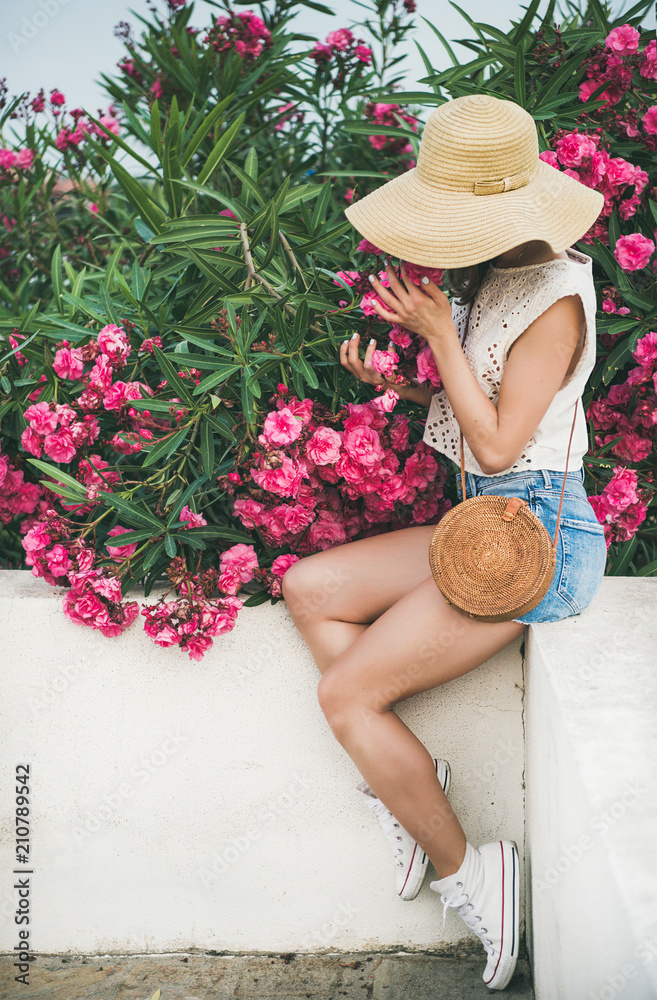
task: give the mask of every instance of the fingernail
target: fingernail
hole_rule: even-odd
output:
[[[357,339],[358,335],[358,332],[354,332],[352,335],[351,340],[353,340]]]
[[[344,346],[348,344],[348,338],[342,342],[342,346]]]
[[[369,343],[371,344],[369,345],[374,345],[376,343],[376,339],[374,338],[372,338]]]
[[[428,285],[430,280],[427,276],[423,276],[421,280],[424,285]]]
[[[375,280],[375,278],[373,275],[369,275],[368,278],[369,282],[373,284]]]

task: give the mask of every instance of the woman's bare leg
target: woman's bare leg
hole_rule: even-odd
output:
[[[428,569],[429,525],[424,540],[414,528],[371,537],[308,557],[304,571],[305,583],[310,586],[320,556],[332,556],[323,560],[319,577],[326,595],[315,612],[312,595],[304,605],[296,588],[302,581],[303,560],[290,569],[284,578],[284,593],[290,592],[293,618],[296,610],[304,620],[300,629],[324,673],[319,684],[320,703],[337,740],[344,746],[370,787],[428,854],[440,879],[458,869],[465,853],[465,835],[436,778],[429,752],[392,710],[392,705],[470,671],[522,634],[526,626],[514,622],[485,623],[470,619],[455,611],[440,594]],[[424,574],[421,580],[391,601],[415,574]],[[329,570],[335,582],[345,577],[333,594],[328,593]],[[288,574],[298,567],[300,571],[285,584]],[[357,551],[366,541],[370,552]]]
[[[431,574],[428,556],[429,544],[435,525],[410,527],[357,540],[316,553],[293,564],[283,577],[283,592],[289,612],[322,672],[364,632],[367,627],[402,596]]]

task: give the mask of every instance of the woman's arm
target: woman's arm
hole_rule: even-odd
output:
[[[433,282],[429,282],[425,292],[407,279],[405,289],[396,277],[392,268],[388,267],[392,290],[385,289],[377,280],[373,283],[379,296],[397,311],[391,312],[382,309],[374,302],[377,312],[387,321],[397,323],[424,336],[431,347],[446,393],[465,438],[484,474],[495,474],[513,465],[539,424],[563,381],[580,336],[584,315],[581,299],[575,295],[563,297],[552,305],[516,339],[505,366],[497,406],[485,395],[471,370],[461,347],[447,297]]]
[[[492,403],[478,384],[468,364],[457,338],[441,337],[430,343],[448,397],[465,438],[485,475],[500,473],[514,464],[544,416],[564,378],[579,339],[581,326],[586,321],[580,296],[572,295],[561,298],[551,306],[514,341],[504,368],[497,404]]]

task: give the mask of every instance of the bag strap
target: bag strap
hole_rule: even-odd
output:
[[[558,534],[568,469],[568,465],[572,441],[577,415],[577,400],[575,404],[574,412],[567,452],[566,465],[563,478],[559,505],[554,536],[552,543],[553,550],[556,550]],[[463,434],[461,430],[460,435],[460,453],[462,498],[464,502],[466,498],[466,486],[464,458]]]
[[[574,413],[573,418],[567,452],[566,465],[563,478],[559,505],[554,536],[552,543],[553,551],[556,551],[559,528],[567,475],[570,452],[577,414],[577,409],[578,399],[575,403]],[[460,434],[460,456],[462,500],[465,501],[466,497],[466,486],[464,456],[463,434],[461,429]],[[471,303],[467,319],[466,328],[462,342],[463,347],[469,331],[470,320],[472,309],[472,303]]]

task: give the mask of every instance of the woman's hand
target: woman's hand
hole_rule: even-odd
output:
[[[426,276],[422,279],[424,286],[424,290],[410,280],[406,273],[403,262],[399,261],[404,284],[400,282],[390,263],[386,264],[386,269],[390,282],[390,289],[384,287],[376,276],[370,276],[371,283],[378,296],[389,306],[389,310],[382,308],[374,299],[372,306],[380,317],[391,324],[397,324],[423,337],[429,344],[438,340],[448,331],[455,331],[449,300],[439,287]]]
[[[360,339],[359,334],[355,334],[352,338],[344,341],[340,348],[340,362],[346,368],[359,380],[375,386],[381,385],[386,389],[392,389],[403,399],[429,406],[431,401],[432,393],[430,386],[420,385],[416,386],[396,384],[388,380],[375,369],[372,363],[372,356],[376,347],[376,340],[372,339],[366,349],[364,362],[360,360],[358,352]]]

